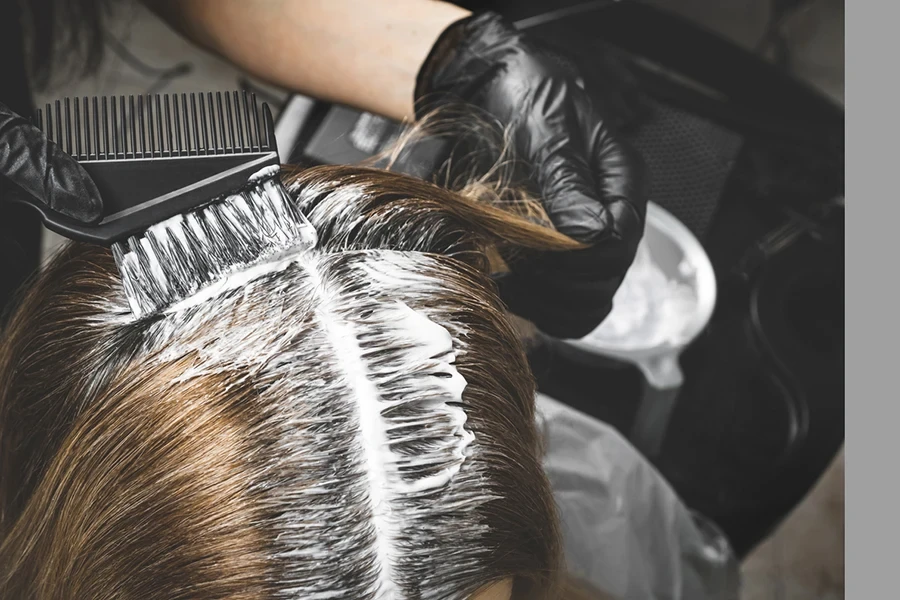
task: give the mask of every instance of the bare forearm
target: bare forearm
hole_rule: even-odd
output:
[[[418,70],[440,33],[453,22],[468,15],[468,11],[447,3],[433,0],[145,0],[149,6],[193,41],[221,55],[258,77],[310,96],[349,105],[397,119],[411,118],[413,113],[413,93]]]

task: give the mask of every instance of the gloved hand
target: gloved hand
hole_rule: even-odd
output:
[[[13,193],[20,199],[46,210],[52,210],[83,222],[94,223],[102,217],[102,203],[98,189],[85,170],[73,159],[54,143],[48,140],[44,133],[0,102],[0,201],[8,200]]]
[[[584,250],[536,254],[511,265],[513,271],[498,280],[501,295],[511,311],[534,322],[542,331],[561,338],[581,337],[594,329],[610,312],[614,295],[633,260],[643,232],[647,204],[639,158],[623,144],[611,127],[611,116],[577,84],[577,69],[546,51],[498,15],[488,12],[456,22],[441,35],[419,72],[415,94],[417,118],[439,107],[462,101],[484,110],[510,129],[518,155],[533,166],[543,205],[557,230],[591,247]]]

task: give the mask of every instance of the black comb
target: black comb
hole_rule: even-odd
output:
[[[247,186],[249,177],[266,167],[279,164],[271,112],[266,104],[258,105],[255,96],[235,91],[172,95],[65,98],[37,112],[36,124],[53,141],[82,165],[96,184],[104,204],[104,215],[98,224],[85,224],[55,213],[43,215],[47,227],[69,238],[110,246],[169,218],[196,209]]]

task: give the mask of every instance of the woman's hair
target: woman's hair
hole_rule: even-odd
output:
[[[466,598],[494,581],[513,580],[513,598],[549,598],[558,594],[559,550],[553,502],[542,468],[534,415],[534,385],[525,356],[489,278],[489,248],[557,250],[578,247],[573,241],[500,205],[483,202],[404,175],[360,167],[317,167],[284,175],[285,184],[319,233],[318,247],[272,267],[266,274],[197,305],[137,321],[131,316],[112,257],[106,249],[74,243],[65,247],[32,285],[9,325],[0,354],[0,595],[4,598],[239,598]]]

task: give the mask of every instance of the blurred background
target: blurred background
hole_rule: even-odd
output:
[[[843,599],[843,245],[826,243],[828,231],[802,225],[809,206],[827,204],[834,189],[842,188],[842,168],[829,169],[827,157],[803,153],[776,136],[790,123],[819,111],[830,124],[829,103],[837,109],[842,130],[844,85],[844,6],[841,0],[666,0],[571,2],[522,1],[459,2],[469,8],[483,7],[496,9],[578,58],[587,73],[600,55],[618,52],[641,67],[647,111],[633,124],[631,137],[652,166],[651,199],[679,218],[705,247],[718,282],[717,306],[708,325],[679,358],[684,377],[660,447],[648,456],[690,507],[709,517],[725,531],[743,561],[744,599]],[[248,88],[269,103],[278,121],[279,150],[284,162],[354,162],[371,154],[396,134],[396,123],[292,94],[253,79],[181,38],[137,2],[123,2],[107,35],[107,56],[97,75],[66,86],[66,95],[148,94]],[[645,381],[633,364],[583,353],[558,340],[542,339],[533,346],[531,360],[542,391],[626,432],[632,430]],[[732,100],[724,112],[654,77],[654,73],[688,72],[695,62],[746,102]],[[775,73],[804,82],[825,104],[803,98],[790,108],[773,87],[782,83],[741,67],[748,56],[759,58]],[[674,43],[681,53],[667,50],[662,42],[670,34],[698,38],[700,32],[726,45],[713,57],[700,45]],[[818,309],[794,314],[791,298],[810,298]],[[797,134],[814,141],[820,127],[811,116]],[[639,40],[621,38],[636,23],[649,23]],[[45,231],[44,254],[52,252],[61,239]],[[59,95],[52,89],[37,98],[39,105]],[[652,55],[672,54],[674,66]],[[752,111],[763,105],[762,118]]]

